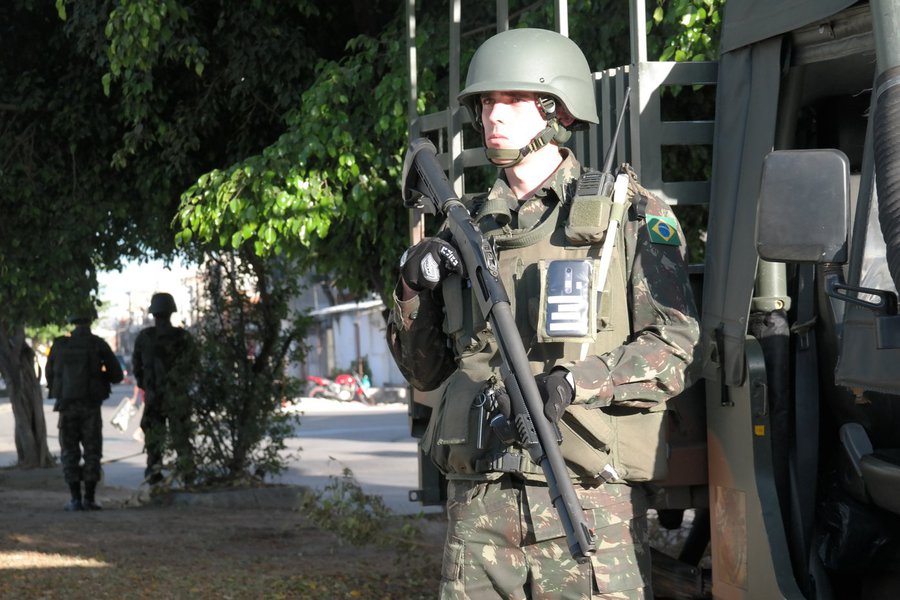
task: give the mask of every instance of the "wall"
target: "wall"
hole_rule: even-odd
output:
[[[312,315],[319,319],[320,329],[308,336],[309,353],[306,363],[306,374],[328,376],[336,369],[346,372],[355,367],[360,356],[368,360],[372,386],[406,386],[405,380],[394,362],[387,345],[385,334],[386,327],[382,314],[385,307],[380,300],[357,303],[349,303],[312,311]]]

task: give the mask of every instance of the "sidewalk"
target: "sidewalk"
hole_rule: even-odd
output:
[[[300,426],[295,436],[287,440],[288,450],[299,451],[300,459],[290,459],[285,474],[267,479],[267,488],[200,494],[176,493],[172,498],[174,503],[211,503],[230,505],[293,507],[300,492],[313,488],[321,489],[345,467],[350,468],[365,492],[382,496],[390,509],[399,515],[441,511],[438,507],[424,507],[407,499],[408,490],[417,487],[416,440],[409,438],[405,403],[397,403],[368,406],[353,402],[303,399],[293,409],[302,413]],[[142,484],[146,457],[143,453],[143,443],[133,435],[139,428],[135,417],[127,431],[121,432],[109,423],[122,397],[131,395],[131,386],[114,386],[113,394],[102,406],[104,429],[103,479],[97,496],[108,501],[138,504],[150,497],[148,487]],[[0,487],[24,486],[66,492],[60,467],[27,471],[9,468],[17,461],[14,439],[14,420],[8,398],[0,398]],[[52,411],[52,402],[45,401],[44,408],[49,448],[54,457],[59,455],[57,427],[58,415]]]

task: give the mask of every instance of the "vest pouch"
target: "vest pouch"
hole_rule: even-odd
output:
[[[479,428],[479,421],[484,415],[477,410],[476,401],[484,390],[491,373],[486,364],[472,366],[467,370],[458,370],[447,380],[441,392],[441,397],[429,422],[429,426],[423,439],[423,449],[442,472],[475,474],[475,461],[486,453],[486,449],[479,449],[477,435]]]
[[[632,482],[654,481],[664,479],[668,473],[667,408],[665,403],[660,403],[650,409],[646,409],[618,406],[611,406],[600,409],[609,415],[614,426],[615,440],[613,447],[614,465],[622,478]]]
[[[444,308],[445,317],[444,320],[444,332],[448,334],[454,334],[460,331],[463,326],[463,300],[462,285],[460,276],[455,274],[450,274],[445,280],[441,288],[441,292]]]
[[[584,405],[570,405],[564,413],[559,425],[562,438],[560,449],[567,465],[579,478],[593,479],[609,465],[613,463],[608,443],[613,437],[613,432],[607,415]]]
[[[643,409],[619,406],[612,406],[601,408],[589,408],[584,405],[573,405],[568,407],[560,424],[563,437],[562,451],[568,465],[574,472],[583,477],[596,477],[607,465],[611,465],[622,480],[634,482],[652,481],[662,479],[667,475],[668,449],[666,436],[667,414],[665,402],[650,409]]]
[[[106,390],[107,384],[103,373],[98,349],[93,339],[88,336],[72,336],[58,342],[59,386],[53,385],[58,397],[66,400],[75,399],[83,401],[100,402],[108,396]]]
[[[478,352],[485,347],[486,340],[485,331],[486,324],[480,313],[480,309],[477,304],[477,300],[471,290],[459,275],[452,274],[446,279],[441,287],[445,315],[444,322],[444,332],[454,340],[456,355],[462,357]]]
[[[577,196],[573,199],[565,229],[566,240],[574,246],[593,245],[603,241],[608,227],[612,202],[612,198],[598,196]]]
[[[540,343],[567,342],[592,344],[597,338],[597,261],[591,259],[549,260],[539,260],[538,266],[540,277],[540,299],[538,310],[537,338]]]

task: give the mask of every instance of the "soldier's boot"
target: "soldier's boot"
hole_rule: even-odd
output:
[[[79,511],[83,510],[81,490],[81,486],[80,482],[69,483],[71,498],[66,504],[64,508],[67,511]]]
[[[85,484],[85,491],[83,505],[84,510],[101,510],[102,508],[95,500],[95,494],[97,483],[96,481],[87,481]]]

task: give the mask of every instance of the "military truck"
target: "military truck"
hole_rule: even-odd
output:
[[[718,62],[653,62],[647,58],[645,2],[630,2],[632,64],[595,73],[600,125],[573,137],[571,145],[582,162],[599,170],[630,88],[627,125],[615,145],[616,162],[630,162],[645,186],[677,208],[701,204],[708,208],[704,262],[691,267],[701,313],[700,381],[669,405],[669,466],[667,479],[653,483],[657,522],[682,534],[680,545],[654,550],[654,589],[659,598],[900,598],[900,317],[897,313],[897,291],[900,280],[900,3],[896,0],[729,0],[725,5]],[[451,0],[449,106],[436,114],[419,115],[416,110],[415,0],[409,0],[410,134],[431,138],[456,193],[466,193],[466,172],[485,163],[482,152],[463,135],[466,115],[455,101],[462,73],[460,32],[465,21],[460,0]],[[666,121],[661,107],[670,86],[715,87],[715,115],[691,121]],[[709,149],[710,177],[693,181],[676,181],[665,172],[666,152],[681,145]],[[443,501],[440,475],[423,458],[419,488],[410,498],[433,505]],[[429,394],[413,393],[409,412],[413,434],[423,432],[430,410]],[[496,29],[509,28],[509,2],[496,0]],[[568,35],[566,2],[556,1],[556,30]],[[423,234],[422,216],[412,214],[412,241]]]

